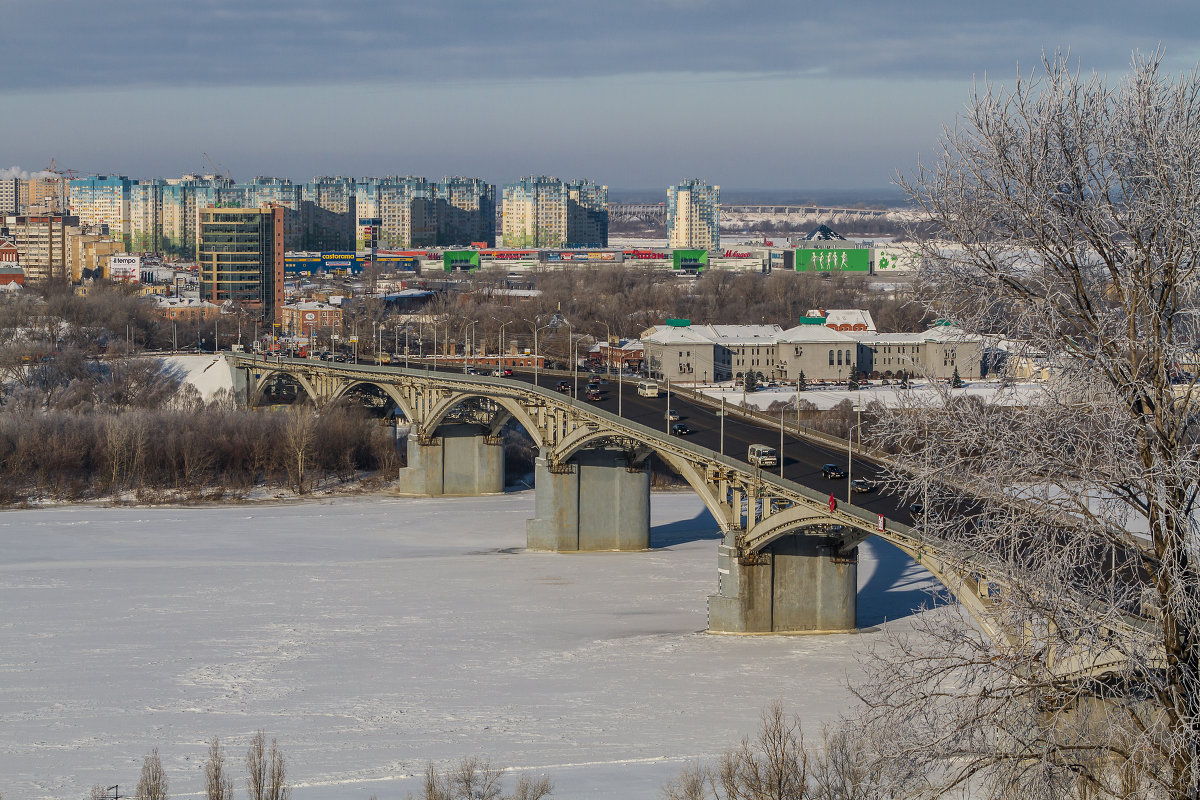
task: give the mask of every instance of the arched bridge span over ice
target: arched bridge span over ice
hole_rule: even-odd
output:
[[[862,505],[831,501],[830,484],[813,465],[832,459],[829,445],[792,436],[783,453],[783,476],[707,446],[720,426],[722,444],[732,441],[738,456],[746,453],[746,441],[779,442],[780,431],[753,420],[735,419],[673,397],[670,405],[683,407],[690,423],[707,435],[684,438],[667,433],[664,399],[637,397],[632,383],[606,385],[601,402],[585,402],[536,383],[530,374],[506,378],[438,371],[230,354],[228,359],[240,397],[252,404],[270,382],[287,375],[318,408],[365,388],[392,403],[409,422],[408,465],[398,477],[403,492],[421,495],[474,495],[504,490],[502,426],[514,419],[538,446],[535,474],[535,517],[527,522],[528,548],[554,551],[639,550],[649,548],[649,457],[658,457],[688,481],[721,527],[722,540],[718,548],[718,592],[709,597],[709,631],[724,633],[775,633],[852,630],[856,625],[857,547],[870,536],[879,536],[920,562],[963,604],[991,637],[1016,641],[1021,633],[1004,630],[990,612],[995,585],[980,565],[956,562],[911,524],[907,512],[892,498],[869,494]],[[1062,674],[1094,673],[1107,665],[1060,664]],[[869,459],[855,457],[855,475],[870,475]],[[564,375],[541,375],[541,383],[557,384]]]

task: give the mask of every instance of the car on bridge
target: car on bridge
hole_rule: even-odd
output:
[[[678,422],[680,419],[680,415],[677,409],[667,409],[665,413],[665,419],[672,422]]]
[[[571,385],[568,381],[560,380],[557,384],[556,389],[559,393],[570,394],[571,390]]]
[[[677,422],[671,426],[670,431],[671,435],[684,436],[692,433],[692,429],[685,424]]]
[[[827,463],[822,466],[821,471],[823,477],[827,479],[837,479],[847,477],[846,471],[837,464]]]
[[[514,373],[512,369],[506,368],[501,370],[498,374],[502,377],[513,377]]]
[[[851,482],[851,488],[854,493],[869,493],[875,490],[875,486],[873,482],[863,479],[853,479]]]
[[[597,389],[589,389],[586,394],[586,399],[590,401],[598,401],[602,400],[602,393]]]

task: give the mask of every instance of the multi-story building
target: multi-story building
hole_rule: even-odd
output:
[[[355,181],[350,178],[321,176],[301,186],[305,215],[306,239],[304,249],[322,251],[343,251],[355,248],[355,224],[357,219]]]
[[[716,250],[720,243],[719,215],[720,203],[719,199],[720,187],[709,185],[698,179],[686,179],[679,184],[667,188],[667,218],[669,233],[669,247],[674,248]]]
[[[71,280],[76,283],[88,280],[112,277],[108,267],[109,258],[115,254],[123,254],[127,252],[123,238],[109,233],[105,225],[71,226],[67,230],[67,272]]]
[[[67,228],[78,224],[78,219],[70,216],[54,215],[7,216],[5,225],[17,248],[19,261],[25,272],[27,284],[32,286],[43,285],[54,280],[69,280]]]
[[[54,173],[44,172],[21,182],[19,189],[18,207],[17,214],[36,215],[61,215],[67,211],[67,184],[66,179]]]
[[[23,181],[19,178],[0,178],[0,217],[19,214],[19,201],[21,194],[21,185]]]
[[[341,307],[318,301],[302,301],[282,306],[281,329],[290,336],[305,336],[310,337],[320,335],[323,339],[328,332],[339,330],[341,326],[342,312]]]
[[[131,236],[130,212],[131,188],[134,182],[124,176],[98,175],[70,181],[69,193],[71,213],[80,220],[80,224],[86,226],[105,226],[112,235],[120,237],[128,244]]]
[[[163,248],[163,190],[166,185],[165,181],[156,179],[135,182],[130,188],[129,233],[129,249],[133,252],[161,252]]]
[[[495,217],[496,187],[478,178],[454,177],[443,177],[442,181],[434,185],[437,221],[437,246],[464,246],[481,241],[491,248],[495,243]]]
[[[568,183],[567,247],[608,247],[608,186],[598,185],[589,180],[580,180]]]
[[[219,305],[229,302],[260,310],[264,318],[279,322],[283,301],[284,265],[284,208],[276,205],[259,208],[208,207],[199,210],[199,240],[197,248],[200,276],[200,297]]]
[[[586,180],[567,183],[549,176],[529,176],[516,183],[505,185],[502,195],[502,232],[505,248],[606,246],[608,227],[607,188]]]

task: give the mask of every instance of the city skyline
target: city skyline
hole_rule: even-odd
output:
[[[201,153],[242,180],[262,174],[305,180],[315,175],[478,174],[499,185],[529,174],[587,176],[622,191],[669,185],[689,174],[735,189],[886,189],[895,173],[911,171],[967,100],[973,80],[988,75],[1003,82],[1036,66],[1043,53],[1069,47],[1085,71],[1124,73],[1132,51],[1164,46],[1173,71],[1196,64],[1200,9],[1167,2],[1132,15],[1114,3],[1014,4],[981,8],[939,1],[901,8],[882,2],[806,9],[780,3],[618,0],[600,6],[525,0],[500,6],[467,2],[385,5],[372,2],[266,2],[248,6],[217,0],[182,7],[139,0],[104,6],[67,0],[58,4],[14,4],[6,10],[6,62],[0,164],[35,171],[50,163],[84,173],[159,176],[211,170]]]

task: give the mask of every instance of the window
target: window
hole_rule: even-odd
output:
[[[829,366],[834,366],[834,350],[830,349],[828,353],[828,359]]]
[[[842,359],[843,357],[843,351],[839,350],[837,352],[837,365],[841,366],[843,363]]]

